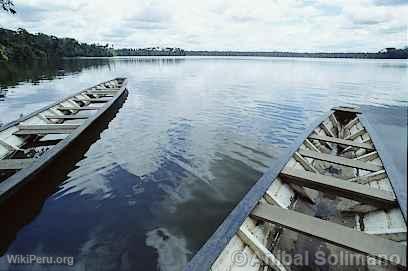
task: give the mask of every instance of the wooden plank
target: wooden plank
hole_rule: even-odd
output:
[[[70,130],[78,128],[81,125],[79,124],[48,124],[46,125],[20,125],[17,127],[21,130],[37,130],[58,129],[70,129]]]
[[[281,271],[285,271],[287,270],[284,266],[273,254],[273,253],[266,248],[249,230],[242,226],[241,226],[237,233],[241,240],[250,248],[251,248],[258,258],[262,260],[265,264],[271,267],[275,270]]]
[[[28,166],[35,161],[33,160],[35,159],[2,159],[4,160],[0,160],[0,170],[19,170]]]
[[[4,147],[9,151],[14,151],[19,150],[19,148],[13,145],[12,145],[0,138],[0,145]]]
[[[377,171],[383,169],[382,166],[377,165],[370,163],[346,158],[338,156],[331,155],[329,154],[319,153],[307,150],[298,150],[298,153],[302,155],[302,156],[309,157],[315,159],[333,163],[341,165],[355,168],[362,169],[369,171]]]
[[[293,156],[294,159],[303,166],[306,170],[314,172],[317,172],[317,170],[303,157],[298,153],[300,152],[295,152]]]
[[[110,95],[112,96],[116,94],[118,92],[116,91],[88,91],[90,92],[86,92],[85,94],[98,95]]]
[[[45,117],[41,114],[36,115],[37,118],[45,122],[45,123],[52,124],[53,122],[49,119]]]
[[[74,107],[80,107],[80,105],[76,103],[76,102],[71,99],[67,99],[65,102],[70,104]]]
[[[114,91],[116,92],[121,89],[118,88],[106,88],[106,87],[104,88],[100,87],[96,87],[95,90],[100,91]]]
[[[313,151],[320,152],[321,152],[309,139],[305,139],[304,144],[307,147]]]
[[[348,180],[348,181],[362,184],[366,184],[371,182],[383,179],[387,177],[385,170],[381,170],[376,172],[375,172],[362,176],[355,177],[351,179]]]
[[[335,223],[313,217],[293,211],[270,205],[266,203],[261,203],[252,211],[251,216],[259,220],[269,222],[309,236],[318,238],[329,243],[360,253],[401,266],[406,266],[406,246],[400,243],[367,234]]]
[[[350,136],[345,137],[345,140],[353,140],[367,132],[365,130],[363,127],[362,129],[360,129],[354,133],[349,135]]]
[[[371,161],[379,157],[377,152],[375,151],[373,152],[367,153],[361,156],[354,158],[354,160],[365,161],[363,162],[370,161]]]
[[[39,129],[33,130],[35,129],[31,129],[27,130],[20,130],[12,134],[17,135],[27,135],[40,134],[38,135],[47,134],[70,134],[74,132],[76,130],[74,129]]]
[[[73,99],[73,100],[81,102],[99,103],[103,103],[108,102],[113,99],[107,98],[92,98],[94,99],[90,98],[77,98]]]
[[[335,127],[337,131],[340,131],[341,128],[339,123],[335,115],[334,114],[333,112],[329,117],[329,118],[332,122],[334,127]]]
[[[98,110],[102,108],[103,107],[94,107],[88,106],[80,107],[76,108],[78,107],[69,107],[61,106],[56,108],[59,110],[64,110],[62,111],[73,110],[77,111],[88,110]]]
[[[346,112],[350,113],[361,114],[361,112],[358,108],[350,107],[335,107],[333,108],[332,109],[332,110]]]
[[[348,130],[353,126],[359,122],[359,118],[357,117],[355,117],[355,118],[348,122],[344,127],[345,130]]]
[[[60,119],[67,120],[84,119],[88,119],[89,117],[90,116],[80,115],[60,115],[58,116],[48,115],[44,117],[47,117],[45,118],[54,119]]]
[[[320,191],[325,192],[364,203],[370,204],[384,208],[389,208],[393,207],[397,204],[395,196],[392,192],[371,188],[365,185],[360,184],[328,176],[305,171],[293,169],[284,169],[279,175],[287,182],[299,185]]]
[[[336,137],[334,134],[327,126],[323,121],[320,126],[321,126],[321,127],[327,135],[328,135],[332,137]]]
[[[374,147],[369,144],[365,143],[361,143],[349,140],[341,139],[336,137],[332,137],[320,135],[310,135],[308,138],[310,139],[322,141],[326,142],[335,143],[341,145],[351,146],[354,147],[361,148],[369,150],[374,150]]]

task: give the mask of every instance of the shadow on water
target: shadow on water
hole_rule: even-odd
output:
[[[92,144],[100,139],[100,135],[104,130],[108,128],[109,123],[113,120],[127,98],[127,91],[114,105],[110,108],[98,119],[65,150],[61,153],[59,157],[48,166],[47,169],[35,176],[29,183],[0,206],[0,212],[7,223],[0,223],[0,256],[4,255],[10,245],[16,238],[17,233],[26,225],[30,223],[39,215],[44,204],[48,197],[55,193],[59,185],[64,182],[67,178],[68,173],[77,168],[76,163],[82,159]]]

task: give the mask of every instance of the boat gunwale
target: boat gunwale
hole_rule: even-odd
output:
[[[105,83],[119,79],[123,80],[122,84],[117,93],[112,97],[111,101],[107,102],[99,111],[87,119],[77,128],[70,134],[37,159],[29,166],[19,171],[0,183],[0,204],[6,200],[34,176],[37,174],[50,163],[56,159],[60,153],[64,150],[72,143],[98,119],[117,102],[127,89],[127,78],[116,78],[98,84],[92,87],[82,90],[75,94],[61,100],[49,106],[40,109],[28,115],[8,124],[8,128],[9,128],[38,114],[83,92]]]
[[[237,232],[245,220],[250,214],[253,209],[279,175],[280,172],[285,166],[303,143],[314,130],[336,110],[332,109],[318,118],[302,133],[301,133],[285,152],[281,155],[284,159],[277,160],[275,164],[265,172],[262,176],[251,188],[217,228],[217,229],[188,263],[184,270],[185,271],[206,271],[210,270],[215,261]]]

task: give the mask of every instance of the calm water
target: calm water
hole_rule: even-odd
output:
[[[3,90],[0,99],[0,121],[5,123],[79,90],[117,76],[129,77],[129,97],[117,114],[112,114],[109,126],[96,129],[92,138],[72,150],[69,158],[51,173],[43,176],[1,209],[0,242],[0,270],[33,270],[33,266],[7,266],[6,256],[12,254],[75,256],[75,267],[57,266],[36,266],[41,270],[180,270],[212,233],[268,166],[313,120],[333,106],[368,104],[384,107],[408,105],[408,66],[407,61],[347,60],[263,58],[133,58],[68,60],[64,63],[4,69],[0,70],[0,85]]]

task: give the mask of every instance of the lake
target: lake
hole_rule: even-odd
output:
[[[109,126],[94,131],[94,137],[72,151],[71,157],[24,189],[19,195],[0,209],[2,216],[0,228],[0,270],[84,270],[180,270],[216,229],[223,220],[266,169],[314,120],[334,106],[367,105],[382,107],[408,107],[408,63],[404,60],[311,59],[301,58],[210,57],[134,58],[70,59],[52,64],[37,64],[0,69],[0,122],[6,123],[73,93],[114,77],[129,77],[129,94],[122,108],[110,118]],[[74,256],[75,266],[44,265],[40,266],[8,265],[6,256],[17,255]]]

